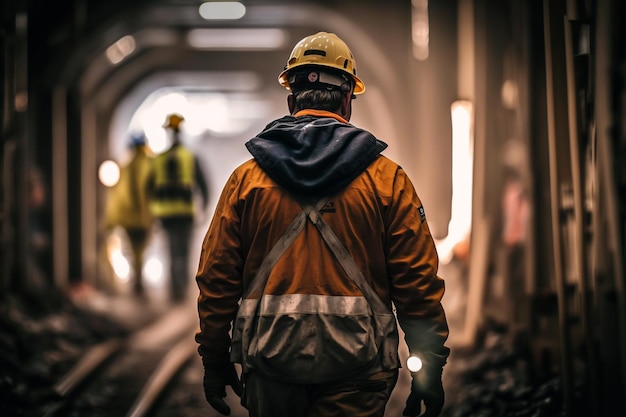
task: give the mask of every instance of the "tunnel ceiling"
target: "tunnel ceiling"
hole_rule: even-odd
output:
[[[376,34],[372,32],[372,26],[364,26],[364,19],[371,19],[380,10],[377,18],[391,20],[398,14],[399,7],[380,8],[380,4],[373,1],[356,2],[347,0],[337,2],[281,1],[243,1],[247,8],[246,17],[235,21],[205,21],[198,14],[199,0],[149,0],[97,2],[61,0],[52,4],[36,1],[31,4],[33,8],[29,34],[39,39],[30,51],[31,84],[49,89],[57,85],[79,92],[87,100],[98,100],[100,105],[111,108],[122,98],[125,91],[142,79],[160,71],[193,70],[204,71],[236,70],[253,68],[268,82],[274,82],[279,69],[275,64],[282,62],[296,40],[322,27],[349,34],[347,41],[356,49],[369,52],[359,58],[359,68],[361,76],[370,68],[377,68],[365,77],[373,81],[377,76],[376,84],[390,91],[399,88],[395,80],[384,75],[393,72],[398,74],[401,67],[393,67],[385,54],[390,53],[374,41]],[[190,48],[185,38],[186,31],[193,28],[237,28],[282,28],[288,36],[284,46],[274,52],[260,51],[233,52],[196,50]],[[104,51],[123,36],[150,33],[137,43],[136,51],[121,65],[113,66],[104,59]]]
[[[410,2],[391,2],[383,7],[376,0],[304,1],[243,1],[247,8],[246,17],[236,21],[205,21],[198,14],[199,0],[147,0],[96,2],[89,0],[62,0],[52,3],[35,0],[29,4],[30,12],[29,33],[31,37],[29,53],[30,88],[37,92],[53,91],[57,86],[79,96],[82,104],[91,100],[102,116],[99,122],[103,127],[116,107],[134,85],[159,72],[178,71],[225,71],[254,69],[268,86],[277,86],[276,80],[281,64],[296,41],[316,30],[327,30],[339,32],[354,50],[358,50],[359,74],[368,82],[369,94],[360,100],[360,116],[370,124],[376,124],[383,137],[399,138],[398,125],[389,122],[391,114],[405,112],[408,107],[400,99],[380,105],[390,97],[405,97],[408,91],[401,81],[408,68],[406,51],[410,42]],[[190,48],[183,35],[191,28],[230,28],[282,28],[287,34],[285,45],[274,52],[247,52],[201,51]],[[150,42],[138,44],[136,51],[121,64],[114,67],[104,59],[104,50],[124,36],[147,31],[159,31],[168,33],[164,42],[160,37],[150,38]]]
[[[286,27],[293,21],[299,26],[308,20],[306,14],[286,11],[285,2],[270,3],[262,1],[243,1],[251,11],[256,7],[256,13],[249,13],[242,19],[234,21],[205,21],[198,15],[198,6],[203,2],[199,0],[111,0],[104,2],[81,0],[62,0],[51,2],[36,0],[29,3],[29,59],[31,71],[31,78],[34,82],[48,85],[60,80],[65,84],[72,83],[94,56],[123,36],[141,31],[143,29],[166,29],[179,34],[191,28],[250,27]],[[308,3],[303,1],[289,1],[289,7]],[[315,2],[316,7],[330,2]],[[156,41],[151,47],[160,47]],[[312,20],[313,26],[320,23]],[[185,47],[180,43],[176,47]],[[167,48],[173,45],[162,45]]]

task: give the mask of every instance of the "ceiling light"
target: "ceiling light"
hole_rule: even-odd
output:
[[[131,36],[128,35],[121,38],[112,45],[106,49],[106,55],[110,62],[115,65],[119,63],[123,60],[128,56],[134,52],[135,48],[135,39]]]
[[[208,20],[234,20],[242,18],[246,12],[245,6],[239,2],[203,2],[199,8],[199,13],[202,18]]]
[[[193,47],[199,49],[218,49],[222,50],[239,49],[276,49],[282,47],[286,41],[286,36],[283,30],[277,29],[193,29],[188,33],[187,38],[188,43]]]

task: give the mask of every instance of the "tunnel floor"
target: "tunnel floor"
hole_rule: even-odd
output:
[[[87,347],[113,336],[126,334],[147,324],[171,307],[166,299],[156,293],[152,299],[140,299],[128,294],[106,295],[86,286],[79,286],[71,294],[51,297],[49,291],[23,299],[9,298],[1,305],[0,322],[3,330],[0,335],[0,360],[2,364],[0,383],[0,416],[21,416],[40,415],[50,397],[51,387],[75,364]],[[533,380],[527,341],[494,322],[482,329],[473,347],[458,346],[456,338],[463,330],[462,282],[463,276],[452,267],[443,267],[440,272],[447,282],[446,308],[450,326],[450,339],[451,355],[445,368],[443,380],[446,391],[446,403],[441,417],[488,416],[502,416],[557,417],[562,415],[558,379]],[[401,416],[410,386],[410,376],[403,367],[396,387],[387,406],[386,416]],[[209,407],[200,399],[186,403],[195,409],[179,410],[180,416],[192,416],[198,413],[197,407]],[[185,303],[195,304],[195,289],[190,287],[189,296]],[[245,409],[233,410],[233,417],[246,416]],[[400,352],[403,363],[409,353],[403,345]],[[198,395],[203,395],[199,386]]]

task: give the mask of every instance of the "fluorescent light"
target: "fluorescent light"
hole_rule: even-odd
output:
[[[245,6],[239,2],[203,2],[199,8],[199,13],[202,18],[208,20],[234,20],[242,18],[246,12]]]
[[[428,5],[428,0],[412,0],[412,30],[413,54],[416,59],[423,61],[427,59],[429,55],[429,28]]]
[[[194,29],[188,32],[187,39],[188,43],[194,48],[199,49],[217,49],[221,50],[242,49],[276,49],[282,47],[286,41],[286,36],[283,30],[277,29]]]
[[[106,49],[106,55],[110,62],[115,65],[119,63],[123,60],[128,56],[134,52],[135,48],[135,39],[131,36],[128,35],[121,38],[112,45]]]

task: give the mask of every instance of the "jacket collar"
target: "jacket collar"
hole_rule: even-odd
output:
[[[335,113],[328,111],[324,110],[308,109],[303,109],[294,114],[294,117],[310,116],[319,117],[326,117],[335,119],[343,123],[348,123],[348,121],[343,118],[339,115]]]

